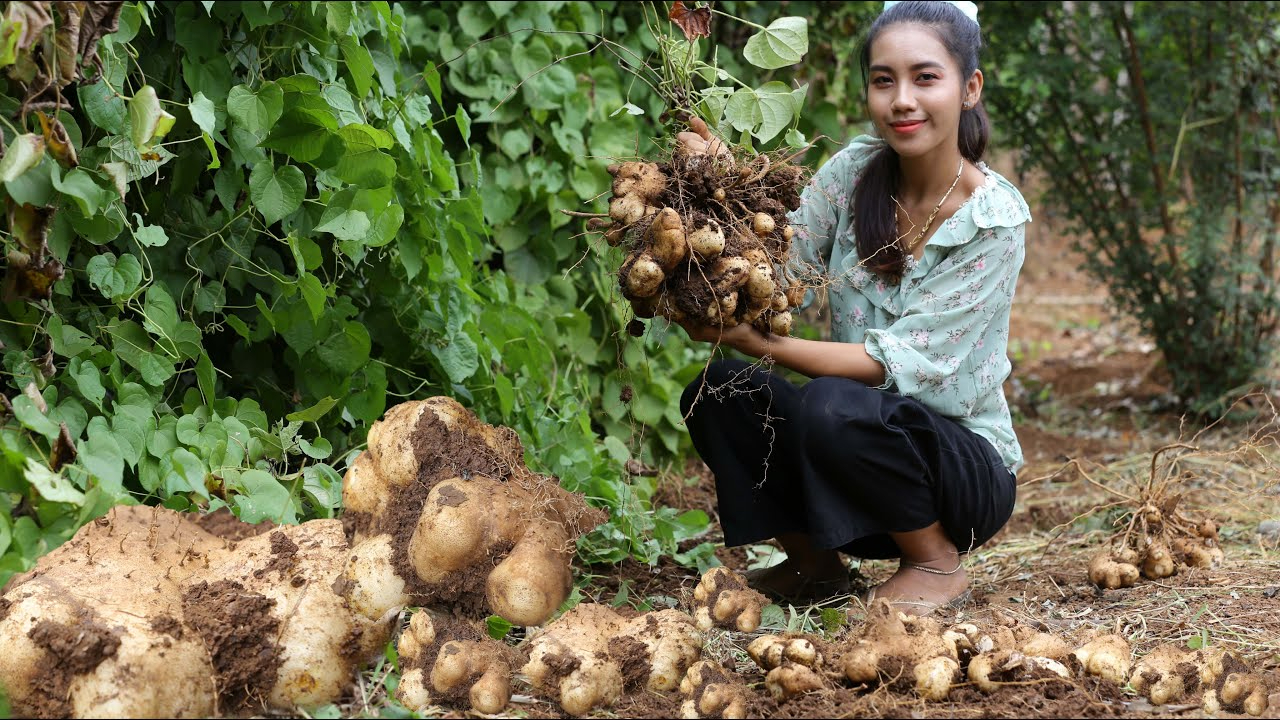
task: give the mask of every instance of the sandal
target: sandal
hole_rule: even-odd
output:
[[[770,584],[768,571],[777,569],[773,566],[746,571],[745,577],[749,586],[758,591],[777,604],[788,604],[796,606],[813,605],[836,597],[850,595],[852,584],[848,575],[822,580],[803,575],[798,571],[790,571],[803,578],[798,586],[789,591],[784,591]]]
[[[924,601],[886,600],[890,605],[896,609],[907,606],[901,610],[908,614],[923,617],[939,611],[959,610],[974,599],[971,590],[967,589],[949,601],[942,603]],[[865,606],[869,607],[875,596],[877,586],[870,589],[860,598]]]

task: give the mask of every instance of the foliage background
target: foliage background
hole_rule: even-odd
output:
[[[610,271],[619,261],[561,210],[603,211],[613,159],[660,151],[669,132],[658,97],[626,67],[657,50],[650,28],[671,29],[649,5],[611,2],[208,2],[175,4],[129,1],[92,62],[59,65],[57,9],[39,34],[16,2],[5,4],[0,62],[9,82],[3,97],[6,281],[1,329],[7,408],[0,446],[0,584],[116,503],[160,503],[177,509],[228,507],[244,519],[291,522],[338,512],[341,474],[386,406],[407,399],[445,393],[521,435],[529,464],[610,510],[611,520],[580,543],[585,563],[671,556],[694,566],[712,563],[705,513],[653,506],[656,477],[628,473],[628,461],[679,475],[691,453],[678,413],[678,395],[706,361],[706,351],[658,329],[631,339]],[[1114,10],[1097,3],[983,3],[988,90],[998,143],[1049,178],[1046,202],[1077,221],[1096,270],[1174,355],[1200,358],[1182,392],[1192,402],[1224,391],[1202,382],[1217,367],[1240,366],[1227,387],[1253,381],[1269,359],[1274,288],[1269,261],[1275,229],[1275,198],[1275,34],[1276,3],[1253,3],[1220,17],[1217,4],[1136,3],[1126,12],[1135,39],[1127,41]],[[765,72],[740,60],[753,26],[718,16],[701,56],[752,86],[778,81],[806,92],[795,132],[818,143],[800,160],[814,168],[864,128],[856,45],[881,3],[721,2],[716,9],[761,26],[784,14],[809,18],[809,51],[801,64]],[[45,125],[25,101],[41,72],[66,101]],[[1139,47],[1148,87],[1144,112],[1129,80],[1131,48]],[[1156,182],[1178,151],[1186,181]],[[1233,132],[1207,133],[1198,121],[1220,117]],[[64,271],[45,293],[29,284],[54,275],[55,261]],[[1180,37],[1204,38],[1189,53]],[[1074,52],[1044,52],[1055,42]]]

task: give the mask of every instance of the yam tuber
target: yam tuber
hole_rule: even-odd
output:
[[[1016,650],[1002,649],[975,656],[970,662],[967,669],[967,677],[978,689],[988,693],[996,692],[1001,685],[1012,682],[1016,683],[1047,678],[1071,679],[1071,674],[1067,667],[1057,660],[1040,656],[1028,655]]]
[[[521,441],[510,428],[489,426],[451,398],[439,397],[397,405],[369,429],[368,449],[354,460],[344,483],[344,525],[357,548],[364,542],[380,542],[389,547],[390,563],[406,584],[405,593],[415,605],[462,601],[489,610],[518,625],[536,625],[546,621],[568,596],[575,538],[604,520],[602,511],[588,507],[580,496],[563,490],[553,477],[535,474],[524,465]]]
[[[402,674],[395,696],[408,710],[424,712],[434,703],[455,701],[466,693],[472,710],[488,714],[498,713],[506,707],[511,697],[512,652],[507,646],[484,635],[479,629],[454,620],[436,618],[426,611],[419,611],[412,616],[409,626],[401,635],[397,647]]]
[[[886,683],[895,687],[911,686],[920,697],[930,700],[944,700],[960,670],[956,645],[943,636],[942,628],[932,618],[907,616],[896,611],[886,599],[876,599],[868,608],[865,624],[843,651],[844,674],[855,683]],[[946,658],[941,662],[931,662],[936,658]]]
[[[1080,664],[1086,674],[1121,685],[1128,681],[1131,665],[1131,651],[1128,642],[1121,636],[1114,634],[1107,634],[1096,638],[1073,651],[1072,655]]]
[[[717,664],[703,659],[691,665],[679,687],[684,698],[681,707],[681,716],[688,720],[696,720],[702,718],[719,718],[736,720],[747,717],[749,697],[748,690],[738,677],[727,672]]]
[[[625,690],[642,689],[658,692],[668,692],[677,689],[688,668],[700,657],[703,639],[689,616],[674,609],[648,613],[626,620],[607,606],[582,602],[529,639],[528,659],[521,670],[537,692],[556,700],[569,715],[583,715],[596,708],[610,706]]]
[[[788,636],[766,635],[755,639],[747,647],[748,654],[766,674],[765,687],[778,700],[823,689],[826,685],[822,676],[823,655],[818,649],[813,639],[805,636]]]
[[[1145,696],[1154,705],[1162,705],[1180,701],[1188,694],[1196,691],[1200,684],[1200,668],[1195,655],[1180,644],[1166,643],[1154,648],[1134,664],[1128,684],[1137,692]]]
[[[1110,589],[1129,587],[1135,584],[1140,575],[1139,570],[1135,565],[1115,560],[1110,551],[1103,551],[1094,555],[1089,564],[1088,572],[1090,581],[1099,587]]]
[[[358,667],[382,651],[403,598],[393,592],[352,595],[353,582],[346,577],[350,548],[338,520],[316,520],[297,526],[285,526],[234,543],[203,531],[190,515],[154,507],[120,506],[83,528],[68,542],[42,558],[33,571],[12,580],[3,597],[9,610],[0,621],[0,676],[5,678],[15,711],[20,715],[189,717],[244,708],[251,704],[280,709],[318,706],[338,699]],[[395,585],[393,578],[359,578],[364,587]]]
[[[753,632],[760,626],[762,609],[769,604],[769,600],[763,595],[749,587],[742,576],[724,567],[716,567],[708,571],[702,578],[694,591],[693,614],[697,627],[704,631],[717,627],[727,628],[732,627],[742,632]]]

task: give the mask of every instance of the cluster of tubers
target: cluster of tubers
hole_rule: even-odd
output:
[[[11,579],[0,596],[0,676],[15,714],[38,717],[200,717],[244,711],[289,710],[332,703],[348,690],[357,670],[386,648],[404,607],[448,602],[477,614],[494,612],[520,624],[537,625],[547,621],[569,595],[575,538],[603,521],[604,514],[560,487],[555,478],[536,474],[526,468],[519,439],[511,429],[488,426],[451,398],[440,397],[397,405],[369,429],[368,446],[344,477],[342,520],[313,520],[295,526],[255,527],[234,519],[222,526],[206,522],[212,517],[141,506],[120,506],[81,528],[72,539],[40,559],[34,569]],[[494,665],[490,655],[443,670],[441,663],[455,654],[440,648],[433,656],[435,690],[447,697],[456,683],[466,684],[478,706],[495,707],[501,694],[492,675],[470,678],[477,667]],[[418,629],[419,647],[435,647]],[[446,671],[463,680],[443,682]]]
[[[624,245],[628,255],[618,271],[622,295],[631,302],[637,319],[661,317],[686,325],[722,328],[748,323],[765,333],[788,335],[792,324],[791,310],[803,299],[804,288],[789,283],[785,274],[793,233],[785,214],[799,206],[800,169],[759,156],[739,169],[726,156],[714,157],[676,153],[668,163],[622,162],[607,167],[614,178],[608,219],[594,218],[587,226],[600,231],[611,246]],[[636,335],[643,331],[638,319],[631,329]]]
[[[1122,687],[1128,684],[1156,705],[1185,700],[1203,688],[1202,707],[1209,713],[1220,709],[1260,716],[1269,708],[1269,685],[1262,674],[1251,672],[1237,657],[1221,649],[1192,651],[1178,645],[1160,645],[1134,665],[1130,643],[1120,635],[1097,630],[1087,631],[1075,649],[1065,638],[1006,620],[982,624],[967,622],[945,627],[935,618],[906,615],[895,610],[887,601],[877,600],[869,607],[864,625],[831,644],[809,636],[762,636],[748,645],[748,652],[766,674],[765,687],[775,698],[782,699],[831,686],[831,673],[838,672],[854,684],[910,692],[927,701],[946,701],[953,687],[966,681],[984,693],[995,693],[1004,685],[1053,682],[1070,683],[1081,677],[1093,677]],[[709,707],[700,717],[712,717]]]
[[[749,587],[743,577],[725,567],[715,567],[706,572],[696,587],[693,596],[693,615],[698,629],[705,631],[715,627],[736,629],[741,632],[754,632],[760,625],[763,608],[769,604],[769,600],[759,592]]]
[[[1165,578],[1175,574],[1179,567],[1206,568],[1217,567],[1224,559],[1216,525],[1211,519],[1191,520],[1177,512],[1178,494],[1163,503],[1148,502],[1131,514],[1125,531],[1104,549],[1094,555],[1088,565],[1089,580],[1100,588],[1113,589],[1133,586],[1141,576],[1153,580]]]

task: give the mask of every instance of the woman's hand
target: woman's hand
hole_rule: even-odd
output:
[[[741,324],[727,328],[720,328],[703,325],[692,325],[682,321],[681,326],[692,340],[713,343],[726,346],[753,357],[761,357],[766,351],[767,336],[749,324]]]
[[[684,152],[688,154],[700,154],[729,155],[729,149],[723,141],[713,135],[706,124],[701,118],[694,116],[689,122],[690,131],[676,133],[676,138],[680,143]]]

